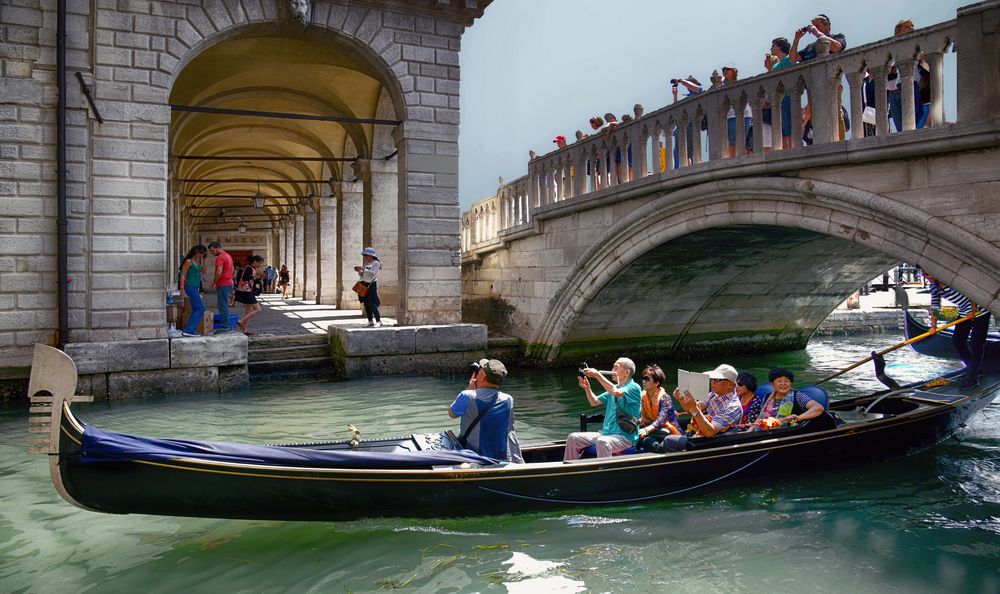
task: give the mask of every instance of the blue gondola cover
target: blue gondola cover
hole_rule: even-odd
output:
[[[414,469],[470,463],[484,466],[495,465],[498,461],[480,455],[470,450],[451,451],[447,450],[398,453],[312,449],[304,447],[274,446],[174,439],[156,439],[108,432],[87,425],[83,434],[81,462],[86,463],[152,461],[168,461],[182,458],[216,462],[254,464],[303,468],[388,469]]]

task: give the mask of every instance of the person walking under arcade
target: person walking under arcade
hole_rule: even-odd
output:
[[[182,331],[182,336],[190,337],[197,336],[197,328],[202,319],[205,310],[205,306],[200,294],[202,267],[205,255],[208,251],[204,245],[199,244],[193,247],[186,255],[181,268],[180,281],[180,288],[190,302],[190,313],[187,321]]]

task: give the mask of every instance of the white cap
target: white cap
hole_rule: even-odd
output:
[[[704,372],[711,379],[724,380],[728,380],[735,383],[737,381],[738,373],[736,369],[730,365],[726,364],[723,364],[718,366],[715,370]]]

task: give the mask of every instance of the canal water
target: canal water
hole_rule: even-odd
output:
[[[370,519],[337,524],[104,515],[80,510],[62,501],[52,487],[43,457],[24,454],[27,420],[23,408],[0,409],[0,592],[430,592],[703,592],[996,592],[1000,591],[1000,399],[970,422],[957,438],[910,457],[867,466],[801,475],[779,475],[725,491],[636,506],[450,519]],[[343,382],[277,380],[238,394],[196,394],[77,406],[80,418],[104,429],[154,436],[253,442],[319,440],[348,437],[346,423],[356,423],[368,437],[452,428],[445,409],[465,382],[464,369],[450,377],[390,378]],[[564,438],[588,407],[572,371],[514,370],[504,388],[514,395],[521,443]],[[812,381],[901,338],[891,334],[866,337],[817,338],[803,351],[727,361],[766,379],[766,369],[778,365],[800,371],[797,383]],[[916,380],[956,366],[954,362],[921,357],[906,349],[890,357],[889,373],[899,380]],[[835,399],[878,387],[867,366],[827,385]],[[706,370],[720,362],[713,361],[658,362],[666,369]],[[589,362],[608,369],[612,361]]]

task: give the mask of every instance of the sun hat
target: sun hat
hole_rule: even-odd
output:
[[[375,249],[372,247],[367,247],[362,250],[362,255],[365,256],[371,256],[377,259],[377,255]]]
[[[725,380],[731,381],[735,383],[738,377],[738,371],[733,366],[726,364],[721,364],[716,369],[704,373],[710,378],[708,379]]]

